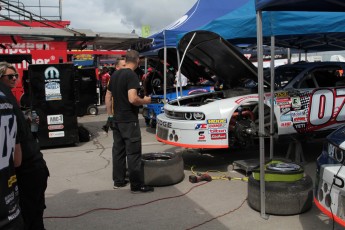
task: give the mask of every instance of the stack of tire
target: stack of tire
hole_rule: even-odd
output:
[[[163,186],[172,185],[181,182],[184,178],[184,166],[183,159],[181,153],[165,152],[158,152],[156,153],[147,153],[143,154],[142,158],[142,162],[144,174],[144,181],[146,185],[155,186]]]
[[[312,207],[313,193],[313,183],[311,177],[305,174],[302,166],[294,163],[286,162],[279,160],[272,160],[265,165],[265,211],[267,214],[278,215],[293,215],[302,213],[307,211]],[[258,166],[254,170],[248,181],[248,203],[250,207],[257,211],[261,211],[260,181],[260,171]]]

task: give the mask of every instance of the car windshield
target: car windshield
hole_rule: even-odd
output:
[[[303,68],[295,66],[280,66],[275,69],[275,88],[280,89],[284,88],[287,84],[302,72],[305,68]],[[269,81],[270,83],[270,71],[265,71],[264,76],[265,80]]]

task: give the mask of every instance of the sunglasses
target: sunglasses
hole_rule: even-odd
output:
[[[6,74],[8,75],[5,74],[0,77],[4,77],[7,76],[9,80],[11,80],[15,77],[17,80],[19,75],[18,73],[14,74]]]

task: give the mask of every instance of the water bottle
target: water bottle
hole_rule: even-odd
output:
[[[37,115],[36,111],[33,110],[31,113],[31,132],[38,132],[38,126],[39,126],[36,120],[37,120],[38,116],[38,113]]]

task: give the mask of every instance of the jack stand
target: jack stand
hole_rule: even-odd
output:
[[[304,156],[301,142],[299,140],[295,140],[292,142],[290,142],[286,156],[287,159],[288,157],[294,153],[295,153],[295,162],[298,163],[304,163],[305,161],[305,160]]]

